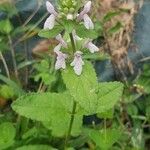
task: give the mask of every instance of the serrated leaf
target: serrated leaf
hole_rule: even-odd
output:
[[[96,96],[97,86],[98,86],[96,74],[94,69],[91,63],[87,62],[85,62],[85,64],[83,67],[83,71],[81,75],[79,76],[78,76],[74,73],[73,68],[68,66],[66,70],[62,71],[62,74],[63,80],[66,85],[66,86],[70,93],[73,97],[76,102],[85,110],[87,114],[91,114],[95,113],[95,111],[97,104],[97,94]]]
[[[58,150],[47,145],[25,145],[27,146],[23,146],[16,149],[17,150]]]
[[[106,82],[102,83],[99,83],[98,101],[97,108],[98,106],[97,111],[97,113],[105,112],[109,110],[115,106],[115,105],[120,99],[122,95],[123,89],[123,84],[119,82]]]
[[[14,144],[14,140],[16,132],[16,131],[12,123],[6,122],[1,124],[0,125],[0,149],[5,149],[13,145]]]
[[[90,30],[92,29],[89,30],[84,27],[84,25],[78,25],[76,28],[76,32],[79,37],[82,38],[96,39],[99,35],[95,30]]]
[[[94,141],[97,146],[103,150],[107,150],[112,147],[115,142],[117,142],[117,140],[121,137],[121,133],[120,130],[114,129],[108,129],[104,130],[99,130],[101,131],[92,130],[89,135],[90,138]]]
[[[57,25],[52,29],[51,30],[45,29],[41,30],[38,35],[41,37],[46,38],[54,38],[63,31],[63,27],[59,25]]]
[[[51,125],[50,126],[49,128],[52,130],[52,134],[56,136],[64,136],[68,131],[69,126],[70,122],[73,105],[72,97],[67,93],[63,93],[59,94],[55,93],[36,93],[38,94],[33,93],[32,94],[28,94],[17,99],[12,105],[13,110],[20,114],[21,115],[34,120],[41,121],[44,123],[48,123],[47,122]],[[80,131],[82,124],[82,113],[80,113],[80,111],[76,110],[75,118],[72,131],[71,134],[73,135],[77,135],[81,132]]]

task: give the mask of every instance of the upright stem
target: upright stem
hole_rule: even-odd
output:
[[[13,65],[16,79],[19,81],[19,77],[17,67],[17,63],[15,57],[15,51],[13,47],[12,40],[9,34],[8,36],[10,47],[10,49],[12,57]]]
[[[10,75],[9,71],[8,66],[4,57],[1,51],[0,53],[0,59],[2,60],[6,73],[8,78],[10,79]]]
[[[107,134],[106,136],[107,132],[106,134],[107,130],[106,132],[107,128],[107,122],[105,117],[104,120],[104,132],[105,136],[104,137],[106,142]]]
[[[63,149],[66,149],[68,144],[68,141],[70,138],[71,133],[73,125],[75,112],[76,112],[77,103],[74,101],[73,103],[73,107],[71,115],[71,118],[69,126],[68,132],[66,136],[65,143],[65,148]]]
[[[74,41],[73,34],[71,33],[68,35],[70,36],[71,44],[72,44],[73,52],[77,51],[76,50],[75,42]]]
[[[66,136],[65,142],[65,146],[64,149],[66,149],[68,144],[68,141],[70,138],[71,133],[74,121],[75,117],[75,114],[77,106],[77,102],[75,101],[73,101],[73,107],[71,115],[71,118],[69,126],[68,132]],[[73,50],[74,53],[76,50],[75,42],[74,41],[73,34],[71,33],[69,34],[72,46]]]

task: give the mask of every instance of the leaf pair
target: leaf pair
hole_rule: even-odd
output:
[[[83,71],[82,75],[80,76],[75,75],[71,67],[68,66],[66,70],[62,71],[63,80],[66,85],[67,91],[63,93],[36,93],[28,94],[19,98],[18,100],[13,103],[12,107],[15,111],[21,115],[31,119],[41,121],[48,128],[52,130],[52,134],[56,136],[62,136],[66,135],[70,124],[71,116],[74,115],[74,121],[72,130],[71,135],[76,136],[80,134],[82,127],[82,123],[83,115],[90,115],[107,111],[114,107],[114,106],[121,97],[123,87],[121,83],[117,82],[105,83],[100,83],[98,84],[95,71],[94,71],[93,67],[90,63],[86,62]],[[77,108],[74,114],[72,114],[73,103],[75,100],[77,103]]]

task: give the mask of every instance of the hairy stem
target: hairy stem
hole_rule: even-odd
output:
[[[4,57],[2,53],[0,51],[0,59],[1,59],[3,64],[8,78],[10,79],[10,75],[9,71],[8,66]]]
[[[69,141],[72,129],[75,117],[76,110],[77,106],[77,102],[75,100],[73,103],[73,107],[71,115],[71,118],[69,126],[68,132],[66,136],[65,142],[65,146],[64,149],[66,149],[68,144],[68,140]],[[69,34],[72,46],[73,50],[73,53],[76,52],[76,47],[75,42],[73,36],[73,34],[71,33]]]

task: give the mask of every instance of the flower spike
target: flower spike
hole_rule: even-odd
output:
[[[82,71],[82,67],[84,64],[83,60],[82,59],[82,55],[81,57],[82,53],[81,51],[77,51],[74,55],[74,59],[72,63],[70,65],[74,67],[74,70],[77,75],[81,75]]]

